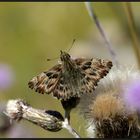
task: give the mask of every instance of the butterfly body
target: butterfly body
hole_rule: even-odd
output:
[[[82,58],[72,59],[70,55],[68,53],[61,51],[60,59],[62,63],[56,65],[49,70],[38,75],[34,77],[30,80],[28,84],[30,88],[35,90],[35,91],[43,94],[46,93],[48,94],[52,92],[54,96],[61,99],[66,100],[72,97],[79,97],[84,93],[92,93],[100,79],[104,77],[112,67],[112,62],[108,60],[94,59],[95,58],[90,59]]]
[[[82,78],[84,78],[82,74],[79,69],[80,68],[75,68],[70,70],[73,70],[71,71],[64,71],[62,72],[62,76],[65,82],[65,89],[63,89],[67,91],[66,92],[68,91],[68,92],[72,92],[70,93],[72,96],[76,96],[80,97],[80,90],[81,82]],[[69,88],[69,91],[68,90]]]

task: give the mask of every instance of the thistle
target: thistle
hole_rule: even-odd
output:
[[[136,138],[140,137],[139,121],[138,108],[138,100],[137,103],[129,102],[131,101],[129,100],[134,101],[134,99],[139,98],[138,94],[140,94],[138,88],[140,88],[138,83],[134,82],[135,80],[138,81],[139,76],[140,78],[140,72],[131,70],[124,67],[121,67],[117,70],[115,66],[105,78],[101,80],[97,87],[92,96],[85,96],[81,98],[80,109],[81,107],[81,112],[84,116],[86,119],[87,123],[90,127],[91,128],[87,129],[89,136],[89,137],[110,138]],[[89,101],[84,104],[83,105],[84,100]],[[129,98],[125,97],[129,96]]]

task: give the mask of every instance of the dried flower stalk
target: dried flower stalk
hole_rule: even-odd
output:
[[[64,119],[62,115],[59,112],[50,110],[42,110],[33,108],[28,104],[24,101],[20,99],[15,99],[17,100],[9,100],[7,104],[6,111],[4,113],[12,120],[14,120],[18,121],[23,120],[21,119],[27,120],[41,127],[46,130],[48,130],[54,132],[61,130],[63,128],[67,129],[75,138],[80,138],[80,137],[76,131],[67,123],[69,122],[64,121]]]

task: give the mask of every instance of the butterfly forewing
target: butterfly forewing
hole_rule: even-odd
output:
[[[112,62],[107,60],[97,59],[98,58],[94,59],[94,58],[92,59],[78,58],[76,59],[75,60],[76,64],[81,68],[81,72],[85,74],[85,77],[82,79],[81,84],[81,93],[92,93],[100,79],[107,75],[107,74],[111,68],[112,66]]]
[[[43,72],[35,77],[34,77],[29,81],[28,85],[30,88],[35,90],[36,92],[44,94],[45,93],[49,94],[50,93],[53,91],[58,82],[61,75],[62,67],[62,66],[63,65],[60,64],[56,65],[49,70],[45,72]]]

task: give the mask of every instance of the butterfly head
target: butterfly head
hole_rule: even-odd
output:
[[[68,72],[68,71],[72,71],[72,69],[74,69],[75,64],[73,62],[70,55],[66,52],[62,51],[59,52],[61,52],[60,57],[60,58],[62,62],[62,64],[64,68],[64,70]]]
[[[61,51],[60,57],[61,61],[68,62],[66,61],[70,60],[70,58],[71,56],[67,53],[61,50],[60,53]]]

